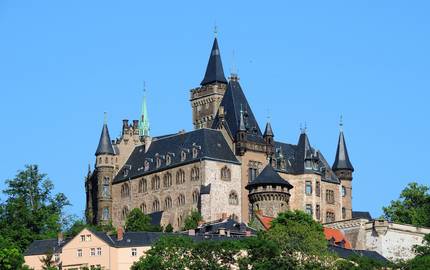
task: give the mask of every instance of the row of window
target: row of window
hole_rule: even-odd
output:
[[[176,155],[174,153],[170,153],[164,156],[157,154],[156,153],[155,159],[156,167],[157,169],[161,167],[162,163],[162,159],[165,159],[165,165],[167,166],[171,165],[172,161],[172,157]],[[181,152],[181,162],[185,161],[187,157],[187,152],[190,152],[185,150]],[[192,150],[192,156],[193,158],[197,158],[198,154],[198,150],[195,146]],[[150,167],[150,162],[147,160],[145,160],[144,165],[144,171],[148,171]],[[124,175],[126,176],[127,172],[128,171],[124,171]]]
[[[326,214],[326,222],[334,222],[335,220],[335,213],[331,211],[327,211]],[[317,220],[321,220],[321,212],[320,205],[317,204],[315,208],[315,215]],[[308,214],[312,216],[313,216],[313,208],[312,204],[306,204],[305,211]],[[346,217],[346,208],[344,207],[342,207],[342,219],[345,219]]]
[[[229,193],[229,205],[238,205],[239,203],[238,193],[234,190]],[[173,208],[173,202],[171,197],[167,196],[164,200],[164,210],[167,210]],[[178,207],[182,206],[186,204],[186,198],[184,194],[179,194],[176,200],[176,204]],[[161,211],[161,205],[159,200],[155,199],[152,204],[151,212],[156,212]],[[192,195],[192,200],[193,204],[197,204],[199,200],[200,194],[198,190],[195,190]],[[126,205],[121,212],[121,217],[124,221],[126,219],[129,213],[129,209]],[[142,203],[140,206],[140,210],[147,215],[149,212],[146,203]],[[109,220],[107,211],[107,218],[104,217],[105,220]],[[104,208],[108,211],[110,209]]]
[[[100,248],[92,248],[90,249],[90,253],[89,255],[93,257],[96,256],[101,256],[102,254],[102,248],[98,247]],[[81,249],[77,249],[77,257],[83,257],[83,250]]]
[[[326,192],[326,202],[332,204],[336,203],[335,202],[334,190],[327,189]],[[305,184],[305,194],[308,195],[312,195],[313,191],[312,186],[312,182],[310,181],[306,181]],[[320,196],[321,194],[320,182],[318,181],[316,181],[316,190],[315,192],[316,196]],[[342,197],[345,197],[346,195],[346,189],[343,185],[342,187]]]

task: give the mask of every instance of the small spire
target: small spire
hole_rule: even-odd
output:
[[[262,136],[266,137],[269,136],[274,137],[274,135],[270,122],[268,121],[266,125],[265,132],[264,130],[264,135]]]
[[[223,83],[227,84],[227,81],[225,77],[221,59],[217,38],[215,36],[214,40],[210,55],[205,74],[204,78],[201,83],[202,86],[214,83]]]
[[[110,137],[107,124],[107,115],[105,111],[104,116],[104,122],[102,131],[97,149],[95,155],[98,156],[96,155],[106,154],[113,155],[115,154]]]
[[[335,161],[332,167],[333,171],[343,170],[347,170],[354,171],[354,168],[349,158],[348,152],[344,136],[343,127],[343,121],[341,116],[340,122],[340,126],[341,128],[339,136],[336,154]]]
[[[343,124],[344,126],[343,121],[343,115],[340,115],[339,126],[340,133],[341,132],[343,132]]]
[[[104,123],[106,126],[107,122],[107,112],[104,112]]]
[[[241,103],[240,116],[239,131],[246,131],[246,127],[244,121],[244,115],[243,106]]]
[[[146,83],[144,80],[143,89],[143,97],[141,110],[141,114],[139,122],[139,135],[142,136],[149,136],[150,127],[148,113],[147,109],[146,94]]]

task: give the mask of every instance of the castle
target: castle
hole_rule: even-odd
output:
[[[281,211],[299,209],[308,213],[323,224],[352,218],[352,176],[354,169],[349,159],[342,128],[340,132],[334,164],[330,166],[321,152],[312,147],[305,129],[301,131],[297,145],[277,141],[271,123],[267,122],[263,134],[242,89],[237,74],[231,74],[228,81],[224,74],[218,42],[215,37],[204,77],[199,87],[190,90],[190,100],[192,109],[193,131],[160,136],[150,136],[146,101],[144,96],[140,120],[123,120],[121,137],[111,140],[105,120],[96,154],[95,169],[89,171],[85,181],[86,195],[86,217],[88,222],[95,224],[112,222],[114,226],[122,226],[131,209],[138,208],[165,226],[170,223],[176,230],[182,228],[185,217],[194,209],[199,210],[206,222],[228,217],[247,223],[253,219],[255,212],[274,217]]]

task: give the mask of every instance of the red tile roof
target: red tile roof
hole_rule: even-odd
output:
[[[344,235],[340,230],[329,228],[324,228],[324,232],[325,238],[329,241],[333,241],[335,245],[340,246],[342,245],[342,241],[343,243],[343,247],[349,249],[353,248],[352,247],[351,243],[346,239]]]

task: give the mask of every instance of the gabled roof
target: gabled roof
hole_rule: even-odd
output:
[[[274,185],[286,187],[290,189],[294,187],[287,181],[282,178],[273,168],[269,163],[258,176],[251,182],[246,186],[246,189],[250,189],[250,188],[255,186],[270,185]]]
[[[202,86],[213,83],[217,82],[220,83],[227,83],[224,73],[220,54],[220,50],[219,50],[217,38],[215,37],[212,48],[205,74],[204,78],[201,83]]]
[[[109,133],[108,128],[106,123],[105,123],[102,130],[98,146],[95,154],[96,156],[98,155],[105,154],[114,155],[115,153],[114,149],[113,149]]]
[[[136,147],[123,167],[114,179],[114,183],[116,183],[153,173],[159,171],[203,160],[214,160],[229,163],[240,164],[228,145],[221,131],[203,128],[186,133],[180,133],[166,137],[154,138],[150,146],[146,153],[144,145]],[[161,161],[161,166],[157,168],[156,164],[157,156]],[[171,161],[170,165],[166,163],[166,156],[169,155]],[[181,152],[184,152],[187,157],[183,160],[181,159]],[[144,165],[146,161],[149,165],[148,170],[145,170]],[[197,155],[193,157],[193,149],[196,150]]]
[[[370,221],[373,220],[373,219],[370,213],[366,211],[352,211],[352,219],[366,219]]]
[[[340,131],[340,132],[335,160],[335,161],[332,167],[334,171],[339,170],[349,170],[354,171],[354,169],[351,162],[350,161],[345,141],[343,131]]]
[[[224,107],[224,121],[227,122],[227,126],[230,130],[229,131],[234,137],[240,129],[240,125],[241,111],[243,111],[244,123],[247,133],[247,139],[253,141],[260,142],[264,142],[260,128],[251,108],[241,87],[237,78],[232,78],[229,82],[228,86],[220,105]],[[212,127],[215,129],[219,127],[220,121],[219,115],[217,115],[214,120]]]
[[[57,239],[37,240],[33,241],[28,247],[24,253],[24,256],[43,255],[49,253],[47,252],[52,252],[54,253],[60,251],[63,246],[69,242],[72,238],[67,238],[65,239],[59,243]]]

